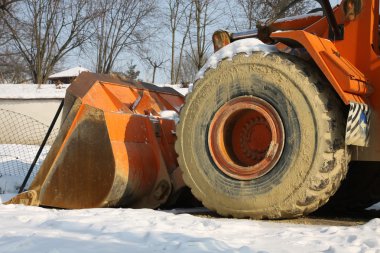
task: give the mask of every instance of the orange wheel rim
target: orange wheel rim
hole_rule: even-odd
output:
[[[238,180],[251,180],[262,176],[269,172],[276,165],[280,158],[284,147],[285,134],[283,124],[281,119],[274,107],[264,100],[257,97],[251,97],[245,96],[233,99],[221,107],[214,116],[211,123],[208,135],[209,150],[214,161],[218,168],[224,173]]]

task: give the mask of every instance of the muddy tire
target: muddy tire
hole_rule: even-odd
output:
[[[295,58],[279,53],[266,55],[260,51],[251,55],[237,54],[232,60],[222,60],[216,69],[208,69],[203,78],[196,82],[192,93],[187,96],[185,105],[181,111],[177,134],[176,150],[179,155],[179,162],[186,184],[192,189],[192,193],[208,208],[216,211],[223,216],[248,217],[259,219],[272,219],[297,217],[314,211],[327,202],[329,198],[338,188],[347,171],[346,152],[344,142],[344,132],[345,120],[340,106],[341,102],[329,85],[320,80],[318,71]],[[273,141],[269,143],[264,155],[258,155],[255,147],[257,138],[265,144],[259,135],[247,144],[246,138],[250,138],[246,130],[257,121],[266,121],[259,118],[266,118],[268,126],[260,131],[269,132],[269,136],[276,136],[277,151],[272,154],[276,159],[268,155],[273,146]],[[258,103],[263,112],[258,117],[254,109],[241,110],[233,106],[236,101],[246,104]],[[225,121],[223,127],[219,127],[219,119],[224,119],[222,115],[231,110],[239,110]],[[245,122],[238,121],[250,112],[256,119]],[[241,131],[235,131],[235,125],[248,125]],[[221,149],[213,147],[221,141]],[[247,162],[243,156],[247,154],[251,160]],[[246,147],[239,152],[240,146]],[[230,146],[236,146],[231,152]],[[251,153],[250,147],[256,151]]]

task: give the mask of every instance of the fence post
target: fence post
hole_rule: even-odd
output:
[[[36,164],[44,147],[45,147],[47,141],[59,116],[63,107],[64,103],[64,102],[63,98],[56,113],[53,119],[45,136],[35,157],[28,171],[27,175],[26,175],[22,184],[20,188],[18,193],[22,193],[23,192],[25,187]]]

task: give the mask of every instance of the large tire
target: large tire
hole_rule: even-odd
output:
[[[260,219],[292,218],[310,213],[326,203],[331,195],[335,193],[347,171],[346,151],[344,142],[345,122],[340,100],[330,86],[319,79],[320,73],[303,62],[288,55],[277,53],[267,55],[261,52],[256,52],[248,56],[244,54],[235,55],[232,60],[222,60],[216,69],[208,69],[203,78],[196,82],[193,91],[186,99],[186,103],[181,111],[177,134],[176,150],[179,155],[179,162],[186,184],[192,189],[192,193],[208,208],[224,216],[231,216],[240,218],[249,217]],[[270,104],[281,118],[285,137],[280,157],[273,167],[259,175],[242,178],[227,173],[217,163],[210,151],[209,132],[213,119],[223,105],[237,98],[262,100]]]

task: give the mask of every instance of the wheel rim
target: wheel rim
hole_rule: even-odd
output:
[[[238,180],[251,180],[262,176],[269,172],[277,163],[281,156],[284,146],[285,135],[282,121],[278,113],[269,103],[258,97],[248,97],[244,96],[233,99],[222,106],[216,113],[212,119],[208,135],[208,143],[210,152],[213,159],[218,168],[224,173]]]

